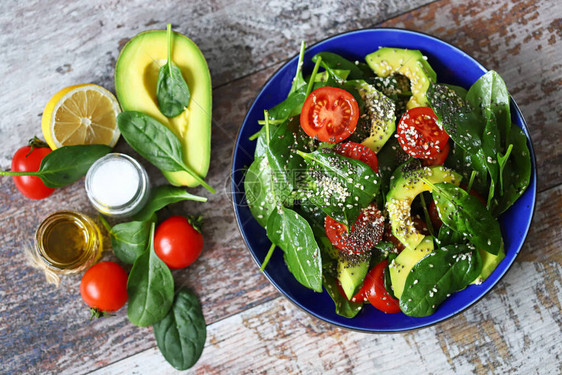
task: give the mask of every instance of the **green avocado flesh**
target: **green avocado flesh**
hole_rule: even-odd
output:
[[[393,291],[396,298],[400,298],[403,292],[406,279],[414,265],[434,250],[434,242],[432,236],[425,236],[416,248],[406,248],[398,255],[390,265],[389,268],[390,275]]]
[[[407,248],[414,249],[423,240],[424,236],[415,229],[411,214],[411,205],[416,196],[425,191],[431,191],[431,187],[425,183],[424,178],[433,184],[446,182],[458,185],[461,180],[461,176],[455,172],[442,166],[433,166],[404,172],[400,172],[394,176],[394,180],[390,189],[387,195],[386,208],[388,212],[393,234]]]
[[[369,259],[353,261],[347,260],[339,256],[337,270],[338,279],[345,294],[349,301],[355,294],[358,293],[363,284],[366,275],[369,270]]]
[[[407,105],[408,109],[416,107],[428,105],[426,94],[430,84],[436,82],[436,74],[419,50],[411,50],[405,49],[384,47],[366,56],[365,58],[368,64],[375,73],[381,77],[386,77],[396,73],[404,75],[410,80],[412,96]]]
[[[492,273],[500,263],[505,257],[503,245],[497,255],[493,255],[482,249],[478,249],[481,256],[483,265],[482,270],[480,274],[471,284],[480,284],[486,280]]]
[[[148,31],[138,34],[125,45],[118,58],[115,70],[115,86],[118,99],[124,111],[140,111],[153,117],[172,130],[182,143],[184,162],[203,179],[207,175],[210,161],[211,133],[212,89],[210,73],[205,58],[195,43],[184,35],[173,33],[171,57],[174,64],[179,67],[191,93],[190,105],[181,114],[173,118],[167,118],[160,111],[157,103],[156,92],[159,70],[167,61],[167,32],[163,31]],[[199,184],[187,172],[166,172],[162,171],[170,183],[177,186],[195,186]]]
[[[368,147],[377,154],[394,132],[396,129],[395,119],[396,121],[395,110],[395,106],[394,101],[388,98],[373,86],[362,80],[350,81],[358,91],[365,103],[366,112],[369,117],[371,124],[371,128],[369,136],[360,143]]]

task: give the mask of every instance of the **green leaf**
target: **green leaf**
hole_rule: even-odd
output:
[[[306,193],[307,199],[335,220],[345,225],[352,225],[360,214],[361,209],[367,207],[379,191],[379,177],[368,165],[360,161],[342,156],[335,153],[318,150],[308,154],[298,151],[297,153],[303,157],[308,165],[309,185],[300,189],[310,189]]]
[[[433,185],[426,181],[433,189],[432,193],[438,210],[439,215],[444,224],[455,231],[466,235],[469,241],[476,246],[494,255],[498,253],[502,244],[502,237],[500,227],[498,222],[486,208],[482,204],[479,199],[460,188],[452,184],[446,183],[440,183]]]
[[[159,108],[162,114],[169,118],[175,117],[182,113],[189,104],[190,98],[190,94],[188,86],[183,77],[181,70],[173,63],[171,58],[172,38],[171,24],[168,24],[167,29],[168,51],[168,58],[167,63],[160,68],[158,78],[156,95]]]
[[[155,323],[153,327],[157,345],[163,356],[172,366],[178,370],[185,370],[191,368],[198,360],[202,353],[206,339],[206,325],[201,306],[196,296],[185,290],[180,290],[177,294],[171,309],[163,319]]]
[[[117,224],[110,231],[110,235],[114,254],[123,262],[127,264],[134,264],[137,258],[143,254],[147,249],[149,238],[151,225],[156,222],[156,215],[152,215],[153,216],[144,221],[134,221]]]
[[[174,295],[174,281],[171,272],[167,266],[156,254],[154,250],[154,232],[155,224],[152,222],[147,248],[143,254],[137,258],[130,272],[127,285],[127,292],[129,297],[128,304],[128,315],[130,322],[136,325],[145,327],[152,325],[164,318],[172,306]]]
[[[181,142],[173,132],[157,120],[146,114],[135,111],[127,111],[119,114],[117,118],[118,127],[122,135],[129,145],[143,157],[162,171],[174,172],[179,171],[185,171],[210,192],[214,193],[216,191],[211,187],[198,175],[183,162],[183,154]]]
[[[176,203],[181,201],[190,200],[201,202],[206,202],[207,198],[188,193],[184,188],[167,185],[163,185],[156,188],[152,191],[148,203],[134,216],[134,220],[140,221],[144,221],[150,218],[156,212],[170,204]]]
[[[284,252],[285,261],[289,270],[301,284],[318,292],[322,292],[322,259],[318,245],[314,237],[313,231],[307,221],[294,211],[287,208],[281,208],[278,210],[274,210],[269,217],[267,224],[267,235],[271,242],[281,248]]]
[[[0,171],[0,175],[13,176],[36,176],[41,178],[45,186],[52,188],[58,188],[66,186],[76,181],[85,175],[92,164],[97,160],[111,151],[111,147],[103,145],[76,145],[72,146],[66,146],[56,149],[45,156],[41,162],[39,170],[34,172],[20,172]]]
[[[373,74],[371,70],[366,64],[360,65],[356,65],[355,63],[348,60],[337,54],[329,52],[320,52],[312,57],[312,61],[315,62],[321,57],[321,66],[325,68],[333,77],[341,80],[346,79],[352,80],[363,79]],[[350,71],[347,77],[338,75],[338,73],[344,70]],[[366,70],[362,69],[364,66]]]
[[[326,266],[322,275],[323,286],[326,290],[334,302],[335,306],[335,312],[339,315],[348,318],[353,318],[361,311],[363,307],[363,303],[355,303],[350,301],[344,296],[339,292],[337,281],[337,277],[335,272],[327,272]],[[335,268],[335,262],[331,262],[334,263],[331,268]]]
[[[465,245],[451,245],[438,249],[415,264],[406,279],[404,290],[400,299],[400,308],[407,315],[415,317],[429,316],[435,312],[437,308],[450,294],[463,289],[478,277],[482,268],[482,261],[478,251],[473,247]]]
[[[517,125],[512,125],[511,130],[508,136],[508,143],[513,145],[513,149],[504,167],[502,175],[504,186],[503,196],[496,196],[497,202],[493,210],[494,215],[498,216],[505,211],[522,195],[529,185],[531,176],[531,157],[530,152],[527,146],[527,138],[521,129]]]
[[[261,226],[265,227],[270,214],[274,209],[278,200],[274,192],[272,177],[272,172],[266,157],[262,157],[256,158],[247,171],[244,180],[244,190],[249,208],[252,214]]]

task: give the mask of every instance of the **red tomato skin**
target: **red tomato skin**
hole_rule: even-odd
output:
[[[24,146],[17,150],[12,159],[11,167],[11,171],[16,172],[34,172],[39,170],[41,162],[45,156],[51,152],[51,149],[46,147],[36,147],[31,151],[31,146]],[[37,200],[43,199],[51,195],[56,190],[53,188],[46,187],[40,178],[36,176],[12,176],[14,182],[17,189],[26,197]]]
[[[365,290],[364,292],[367,299],[375,308],[386,313],[396,313],[400,312],[399,300],[392,297],[386,290],[384,284],[384,271],[388,264],[388,260],[384,260],[371,269],[367,274],[365,278],[363,287]]]
[[[361,161],[369,165],[374,172],[378,174],[378,159],[375,152],[366,146],[358,143],[352,142],[338,143],[334,148],[335,152],[341,155]]]
[[[81,281],[80,288],[81,295],[85,303],[91,307],[106,312],[113,312],[118,310],[124,306],[127,301],[128,297],[126,286],[127,286],[128,274],[119,264],[109,261],[105,261],[96,264],[88,269],[83,276]]]
[[[403,115],[398,124],[396,133],[399,143],[404,151],[410,155],[416,158],[424,159],[436,157],[448,141],[449,137],[447,133],[437,125],[437,117],[430,107],[416,107],[409,110]]]
[[[347,138],[355,131],[359,116],[359,106],[353,95],[343,89],[326,86],[312,91],[305,101],[300,116],[300,124],[305,133],[311,137],[324,142],[337,143]],[[323,123],[324,120],[335,120],[333,123]],[[335,122],[340,119],[342,122]],[[314,111],[316,107],[319,111]],[[341,118],[346,116],[350,118]]]
[[[185,217],[179,216],[174,216],[167,219],[159,225],[155,232],[154,245],[155,251],[158,257],[171,269],[180,269],[191,265],[201,254],[203,247],[203,235],[193,227]]]

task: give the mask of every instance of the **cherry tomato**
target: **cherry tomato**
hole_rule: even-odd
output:
[[[113,312],[118,310],[124,306],[128,298],[127,289],[126,290],[128,276],[126,271],[117,263],[109,261],[105,261],[96,264],[88,269],[84,274],[81,281],[80,288],[81,295],[85,303],[89,306],[94,309],[96,316],[100,316],[99,313],[104,312]]]
[[[347,226],[344,225],[327,216],[325,220],[325,231],[328,238],[334,246],[340,250],[348,253],[359,254],[363,253],[369,250],[381,240],[384,230],[384,218],[378,207],[373,203],[362,210],[358,218],[352,226],[350,231],[347,231]]]
[[[11,171],[16,172],[34,172],[39,170],[41,162],[45,156],[51,152],[50,147],[39,147],[32,145],[30,140],[30,145],[22,147],[16,151],[12,159],[11,167]],[[12,176],[17,189],[25,196],[29,198],[38,200],[43,199],[51,195],[55,190],[44,185],[43,181],[38,176]]]
[[[369,165],[374,172],[378,174],[378,160],[375,152],[368,147],[358,143],[352,142],[347,142],[338,144],[332,149],[337,153],[341,155],[361,161]]]
[[[439,153],[438,153],[433,157],[428,158],[426,159],[422,159],[422,165],[425,166],[443,165],[448,156],[450,148],[448,141]]]
[[[399,143],[405,152],[414,157],[424,159],[436,157],[446,146],[449,138],[448,134],[437,125],[437,117],[431,108],[427,107],[416,107],[407,111],[401,118],[397,128],[397,135]]]
[[[384,271],[388,264],[387,259],[378,264],[368,272],[365,278],[363,287],[365,290],[364,292],[367,299],[374,307],[386,313],[396,313],[400,312],[399,301],[391,296],[390,295],[385,288],[384,283]]]
[[[359,116],[359,108],[356,100],[350,93],[342,89],[331,87],[322,87],[313,91],[306,99],[303,106],[300,117],[301,126],[307,135],[321,141],[334,143],[339,142],[347,138],[355,131]]]
[[[174,269],[183,268],[193,263],[200,256],[203,246],[203,235],[195,228],[194,228],[187,218],[180,216],[175,216],[167,219],[158,226],[155,233],[154,245],[156,254],[169,268]]]

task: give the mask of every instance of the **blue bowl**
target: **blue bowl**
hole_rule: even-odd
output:
[[[313,316],[340,327],[367,332],[395,332],[425,327],[442,321],[466,309],[485,295],[502,277],[510,267],[521,249],[529,229],[534,211],[536,195],[536,169],[534,153],[525,120],[513,99],[511,105],[512,121],[525,131],[532,158],[532,172],[530,184],[526,191],[512,207],[499,218],[505,243],[506,257],[488,279],[481,285],[472,285],[448,298],[433,315],[421,318],[409,317],[401,313],[385,314],[368,305],[354,318],[349,319],[336,314],[334,304],[326,291],[319,293],[311,291],[298,283],[285,265],[281,250],[277,249],[266,268],[265,274],[272,284],[292,302]],[[341,55],[353,61],[364,61],[365,56],[383,46],[421,50],[437,74],[438,82],[457,85],[468,88],[487,71],[480,63],[456,47],[429,35],[401,29],[381,28],[358,30],[334,36],[307,48],[304,60],[304,71],[310,73],[313,67],[311,57],[320,51],[330,51]],[[270,245],[265,231],[252,216],[244,198],[244,169],[254,161],[255,141],[248,141],[249,137],[261,129],[257,121],[263,118],[263,110],[271,108],[286,98],[296,69],[298,56],[295,56],[278,70],[263,87],[250,109],[238,133],[232,161],[232,195],[234,209],[240,231],[256,263],[261,266]]]

